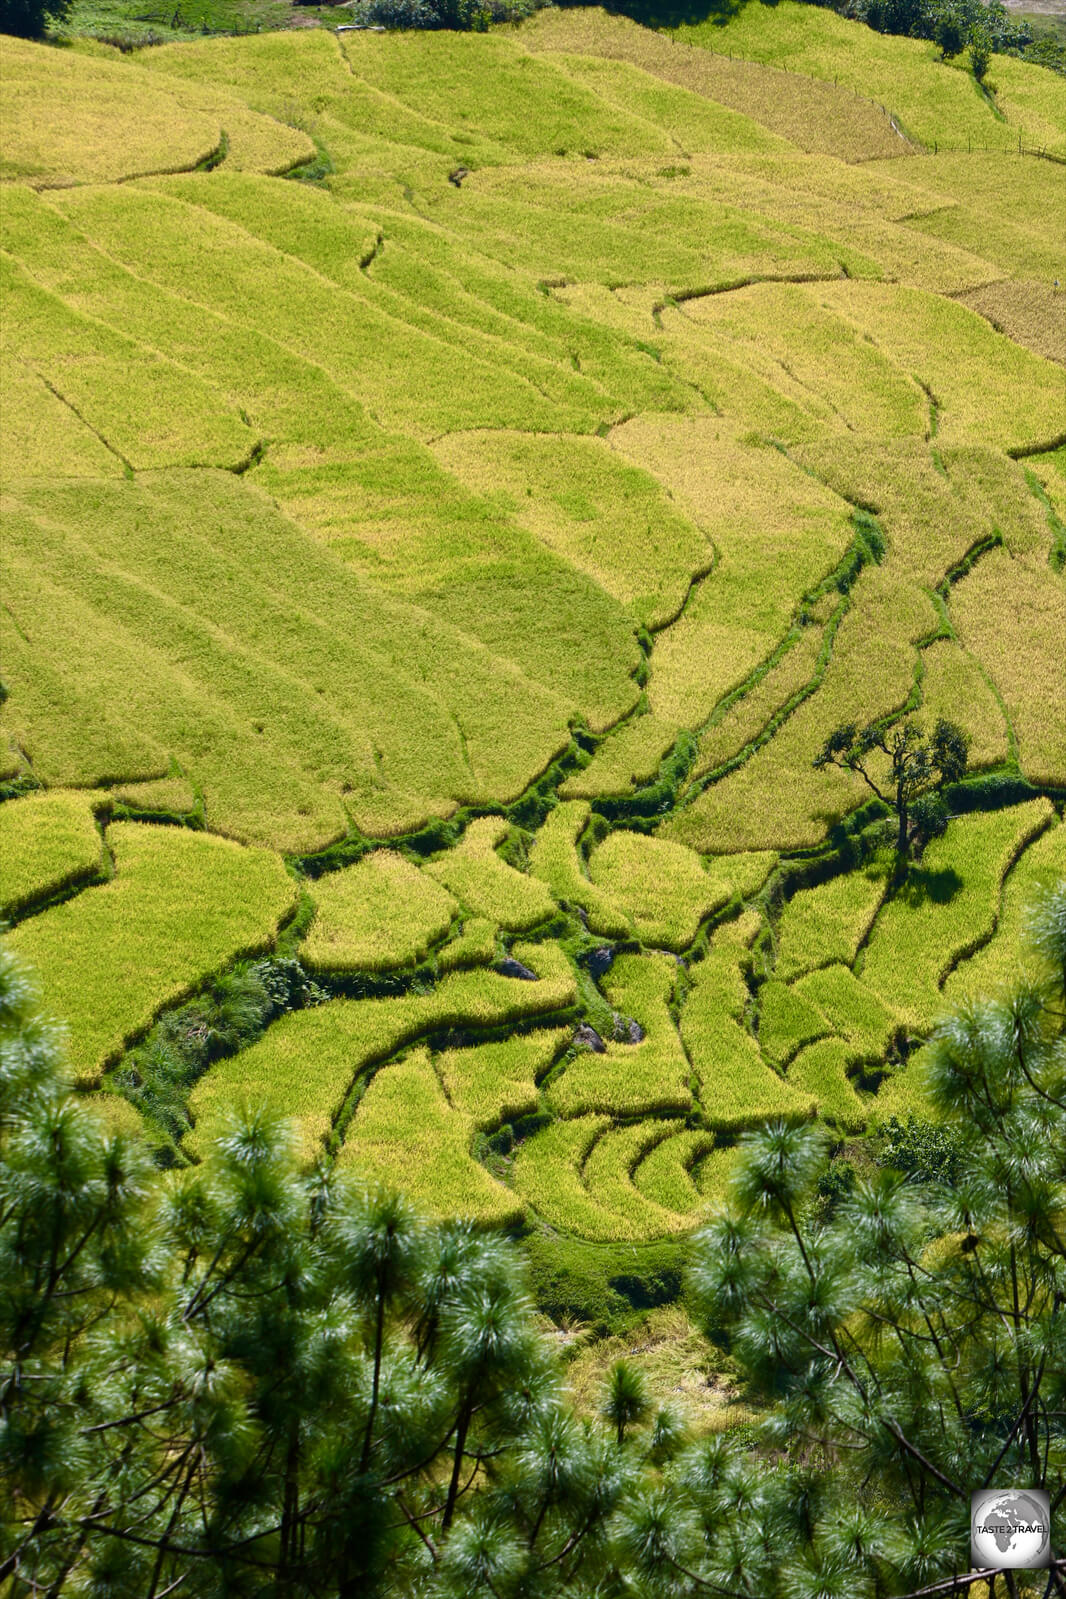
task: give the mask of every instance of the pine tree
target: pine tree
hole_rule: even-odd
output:
[[[690,1440],[669,1406],[653,1414],[639,1369],[624,1360],[609,1373],[599,1422],[573,1413],[556,1360],[536,1333],[517,1250],[465,1223],[427,1226],[393,1195],[360,1190],[324,1166],[301,1170],[286,1125],[260,1109],[241,1109],[202,1166],[162,1174],[136,1139],[109,1133],[61,1074],[61,1040],[19,967],[0,956],[0,1493],[0,1583],[12,1599],[80,1593],[160,1599],[172,1590],[195,1599],[615,1599],[698,1599],[858,1599],[963,1594],[988,1577],[967,1571],[969,1492],[989,1483],[1045,1488],[1058,1511],[1066,1500],[1066,897],[1061,886],[1032,909],[1029,928],[1045,971],[997,999],[967,1004],[939,1027],[928,1051],[927,1089],[936,1135],[890,1128],[877,1163],[844,1185],[825,1182],[833,1147],[817,1127],[773,1124],[745,1137],[731,1201],[694,1240],[689,1297],[711,1336],[727,1346],[762,1404],[763,1420],[744,1434]],[[1047,1579],[1007,1574],[1008,1595],[1066,1593],[1066,1560],[1058,1543]]]

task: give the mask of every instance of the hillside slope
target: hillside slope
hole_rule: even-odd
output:
[[[116,59],[5,40],[0,48],[7,142],[0,235],[4,280],[3,821],[20,837],[31,788],[83,791],[104,833],[100,847],[54,845],[16,897],[17,943],[36,954],[46,989],[70,922],[124,961],[132,906],[152,905],[160,957],[131,1002],[102,1011],[93,981],[67,978],[75,1056],[88,1079],[107,1071],[179,1140],[225,1085],[278,1080],[299,1101],[308,1143],[353,1149],[372,1121],[375,1170],[405,1170],[406,1149],[439,1144],[461,1180],[476,1141],[520,1112],[552,1119],[483,1190],[487,1216],[544,1211],[591,1237],[644,1237],[688,1226],[699,1193],[686,1174],[746,1121],[776,1110],[859,1126],[879,1113],[869,1068],[933,1024],[937,1002],[896,959],[913,935],[935,948],[939,984],[996,932],[1001,887],[1066,788],[1066,724],[1061,701],[1066,483],[1060,166],[1027,151],[1066,152],[1066,84],[1037,68],[996,60],[997,106],[932,51],[784,1],[667,38],[598,11],[543,12],[521,27],[481,34],[333,34],[323,29],[170,46]],[[940,847],[957,887],[934,912],[855,883],[865,931],[806,967],[774,969],[777,922],[803,852],[841,874],[830,831],[868,797],[859,779],[811,764],[833,727],[914,710],[959,721],[1010,810],[957,820]],[[158,1016],[252,948],[297,953],[317,915],[309,949],[329,1007],[287,1018],[166,1114],[121,1063]],[[225,836],[235,882],[273,866],[273,897],[246,931],[222,919],[203,943],[181,931],[180,856],[129,841],[164,819]],[[517,1054],[453,1126],[446,1054],[577,1021],[608,1034],[605,1050]],[[320,896],[314,883],[389,840],[421,874],[435,915],[416,937],[370,935],[414,895],[375,871]],[[400,1090],[361,1100],[367,1077],[417,1043],[406,1069],[414,1121],[395,1149],[382,1142]],[[629,1179],[657,1149],[650,1172],[668,1171],[685,1207],[659,1205]],[[333,1015],[351,1042],[305,1075]],[[600,983],[586,959],[604,940],[626,946]],[[837,886],[833,915],[847,921],[852,889]]]

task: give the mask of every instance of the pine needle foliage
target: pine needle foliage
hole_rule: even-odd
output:
[[[515,1249],[464,1220],[428,1226],[397,1195],[360,1186],[323,1166],[301,1171],[285,1124],[256,1108],[230,1119],[203,1165],[160,1177],[136,1137],[103,1124],[63,1079],[60,1040],[22,966],[0,953],[0,1580],[11,1595],[89,1593],[342,1599],[590,1599],[630,1593],[645,1599],[902,1599],[970,1593],[996,1574],[967,1570],[970,1493],[977,1486],[1023,1481],[1061,1503],[1066,1491],[1063,1207],[1066,1118],[1062,888],[1030,907],[1035,974],[995,1000],[971,1000],[939,1026],[927,1054],[927,1094],[952,1145],[952,1166],[903,1160],[899,1137],[827,1208],[823,1192],[833,1147],[816,1125],[775,1122],[741,1136],[728,1199],[694,1241],[688,1297],[707,1331],[728,1346],[764,1419],[741,1434],[690,1439],[678,1414],[652,1410],[638,1359],[624,1359],[609,1373],[598,1419],[581,1421],[570,1408],[552,1352],[537,1333]],[[1053,1541],[1050,1573],[1012,1574],[1014,1596],[1051,1592],[1066,1576],[1066,1561]]]
[[[1066,1489],[1066,1456],[1061,1421],[1066,1366],[1061,1325],[1066,1114],[1062,886],[1045,892],[1028,913],[1042,969],[992,1000],[968,1000],[938,1027],[926,1055],[926,1091],[938,1120],[934,1128],[891,1126],[876,1168],[857,1179],[827,1219],[817,1197],[831,1149],[816,1128],[774,1124],[744,1137],[730,1201],[697,1239],[691,1282],[706,1327],[725,1339],[753,1380],[780,1396],[763,1429],[763,1442],[783,1452],[789,1467],[767,1474],[736,1457],[715,1469],[731,1479],[729,1526],[700,1565],[711,1535],[691,1531],[675,1559],[733,1592],[772,1595],[846,1594],[852,1599],[917,1592],[970,1592],[967,1557],[970,1493],[1003,1482],[1030,1482],[1060,1504]],[[1059,1591],[1045,1574],[1012,1574],[1013,1594]],[[760,1553],[771,1505],[775,1516],[775,1548]],[[803,1494],[810,1535],[801,1532],[795,1496]],[[1052,1562],[1059,1586],[1066,1562]]]

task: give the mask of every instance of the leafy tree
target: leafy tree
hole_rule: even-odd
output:
[[[962,18],[954,10],[946,10],[940,15],[935,28],[935,40],[941,51],[943,61],[958,56],[964,48],[966,41],[966,29]]]
[[[61,23],[68,17],[73,0],[0,0],[0,33],[34,39],[42,37],[50,23]]]
[[[946,1124],[920,1119],[911,1114],[904,1125],[893,1115],[884,1130],[882,1147],[878,1156],[879,1164],[893,1168],[917,1181],[953,1184],[959,1172],[961,1153],[959,1138],[953,1128]]]
[[[993,52],[992,39],[987,29],[976,25],[969,32],[969,51],[971,67],[975,78],[979,83],[983,82],[990,66]]]
[[[844,724],[831,733],[812,765],[818,770],[830,765],[859,775],[875,795],[895,812],[897,819],[897,856],[905,859],[912,825],[917,837],[924,840],[945,832],[949,814],[942,792],[945,786],[960,781],[967,769],[969,737],[955,723],[939,718],[930,738],[926,737],[919,723],[909,718],[891,727],[874,722],[859,730],[854,723]]]

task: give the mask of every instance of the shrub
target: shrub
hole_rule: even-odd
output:
[[[1066,47],[1054,34],[1047,33],[1029,43],[1024,48],[1024,59],[1028,62],[1043,66],[1062,75],[1066,75]]]
[[[911,820],[920,844],[923,845],[927,841],[941,836],[946,832],[949,820],[949,811],[947,803],[942,795],[934,793],[919,796],[911,808]]]
[[[990,37],[986,30],[974,28],[971,32],[969,42],[970,62],[975,79],[982,83],[991,63],[992,45]]]
[[[439,27],[441,23],[438,9],[427,0],[368,0],[352,12],[356,24],[402,29]]]
[[[445,28],[458,31],[486,32],[492,23],[522,21],[543,5],[543,0],[480,0],[363,0],[352,13],[357,24],[395,29],[432,29]]]
[[[917,1183],[936,1182],[951,1186],[955,1183],[961,1168],[962,1146],[958,1132],[949,1125],[931,1122],[909,1114],[905,1126],[893,1114],[884,1130],[882,1147],[878,1155],[879,1164],[899,1171]]]

